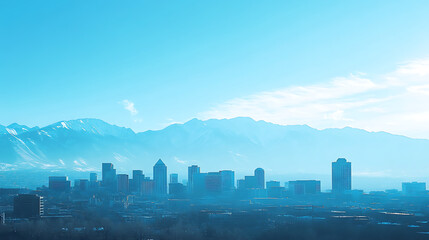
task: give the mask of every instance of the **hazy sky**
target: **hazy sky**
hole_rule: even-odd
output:
[[[172,122],[183,122],[195,117],[203,119],[246,116],[282,124],[306,124],[318,128],[351,126],[377,131],[383,130],[415,137],[429,138],[429,1],[342,1],[115,1],[15,1],[7,0],[0,3],[0,124],[7,125],[14,122],[43,126],[57,121],[90,117],[99,118],[111,123],[132,128],[136,131],[161,128]]]

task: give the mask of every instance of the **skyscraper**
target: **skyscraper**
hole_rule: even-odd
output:
[[[240,186],[237,188],[242,189],[264,189],[265,187],[265,177],[264,170],[261,168],[256,168],[254,172],[254,176],[245,176],[244,180],[240,182]]]
[[[235,188],[234,184],[235,180],[235,176],[234,171],[230,170],[223,170],[221,171],[220,171],[222,183],[222,191],[226,192],[229,191],[233,191]]]
[[[134,170],[132,171],[133,175],[132,178],[135,179],[136,179],[143,175],[144,177],[143,172],[142,170]]]
[[[256,188],[264,189],[265,187],[265,174],[263,169],[261,168],[256,168],[254,172],[254,176],[256,177],[256,181],[257,183]]]
[[[170,183],[178,183],[178,174],[177,173],[174,173],[170,174]]]
[[[140,189],[140,193],[144,196],[149,197],[147,196],[152,196],[154,193],[154,189],[155,185],[154,181],[149,178],[150,177],[145,177],[142,182],[142,184]]]
[[[402,185],[402,193],[406,195],[412,195],[421,194],[426,192],[426,183],[424,182],[403,182]]]
[[[197,165],[193,165],[188,167],[188,191],[191,193],[195,192],[194,191],[194,175],[200,173],[200,167],[197,166]]]
[[[117,177],[117,191],[121,193],[128,193],[129,191],[129,176],[126,174],[118,174]]]
[[[206,179],[207,173],[200,173],[202,172],[193,174],[192,193],[193,194],[200,195],[204,195],[206,192]]]
[[[102,163],[102,185],[107,188],[109,188],[112,190],[116,188],[116,168],[115,170],[112,163]]]
[[[89,186],[91,189],[94,189],[98,187],[99,186],[98,177],[97,173],[90,173],[90,177]]]
[[[49,189],[55,191],[66,191],[70,190],[71,184],[67,176],[50,176],[49,179]]]
[[[133,173],[132,180],[130,180],[130,191],[135,192],[141,192],[142,182],[144,181],[145,177],[142,170],[133,170]]]
[[[342,193],[347,190],[351,190],[351,162],[346,162],[348,161],[344,158],[338,158],[336,162],[332,162],[332,192],[337,193]]]
[[[206,192],[211,193],[220,193],[222,190],[222,182],[221,173],[219,172],[208,172],[205,177],[205,188]]]
[[[74,189],[77,191],[82,191],[80,192],[88,191],[90,185],[90,181],[89,183],[88,179],[75,179]]]
[[[98,178],[97,173],[90,173],[90,182],[97,182],[98,179],[96,178]]]
[[[266,185],[267,189],[276,187],[280,187],[280,182],[278,181],[270,181],[266,182]]]
[[[297,195],[306,194],[313,194],[320,193],[321,191],[321,185],[320,181],[316,180],[299,180],[295,181],[289,181],[289,191],[293,194]]]
[[[167,168],[166,166],[161,159],[159,159],[153,168],[153,176],[155,184],[155,186],[154,193],[159,196],[162,196],[167,194]]]

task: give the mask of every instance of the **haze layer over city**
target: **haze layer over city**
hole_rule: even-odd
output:
[[[429,179],[429,91],[429,2],[425,1],[224,1],[133,1],[0,1],[0,239],[268,239],[424,239],[429,233],[429,194],[426,185]]]

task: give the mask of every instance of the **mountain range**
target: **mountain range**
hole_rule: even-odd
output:
[[[133,169],[143,169],[149,173],[157,159],[162,158],[170,170],[185,173],[190,164],[199,164],[203,171],[215,171],[221,169],[234,169],[239,174],[249,173],[257,167],[263,167],[267,173],[276,175],[297,173],[298,174],[330,174],[331,162],[340,157],[345,157],[352,162],[355,176],[382,177],[393,177],[424,176],[429,175],[429,140],[415,139],[383,132],[370,132],[360,129],[350,128],[317,130],[306,125],[279,125],[244,117],[229,119],[213,119],[204,121],[193,119],[183,124],[173,124],[161,130],[136,133],[131,129],[112,125],[98,119],[82,119],[58,122],[44,127],[29,127],[15,123],[8,126],[0,126],[0,168],[4,171],[31,169],[86,171],[99,171],[102,162],[112,162],[121,171],[129,171]]]

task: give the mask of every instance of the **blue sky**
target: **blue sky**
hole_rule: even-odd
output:
[[[161,128],[173,122],[183,122],[195,117],[203,119],[242,116],[283,124],[306,124],[318,128],[352,126],[374,131],[382,130],[414,137],[429,138],[429,108],[420,103],[429,101],[429,1],[42,1],[0,1],[0,124],[5,125],[15,122],[32,126],[43,126],[57,121],[90,117],[99,118],[114,124],[130,127],[136,131]]]

